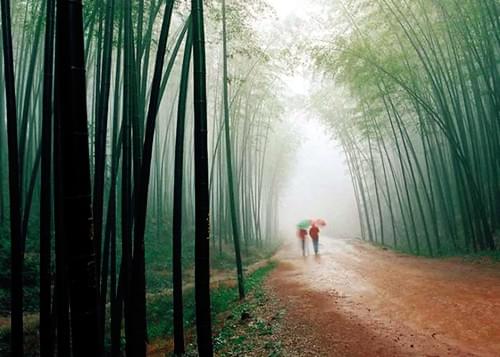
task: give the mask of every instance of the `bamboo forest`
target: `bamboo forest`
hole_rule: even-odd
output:
[[[82,357],[211,356],[304,356],[371,357],[417,356],[500,357],[500,62],[500,0],[0,0],[0,356]]]

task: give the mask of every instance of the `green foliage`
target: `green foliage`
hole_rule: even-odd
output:
[[[251,246],[243,252],[243,260],[244,266],[249,266],[255,263],[269,259],[274,255],[282,243],[277,240],[270,241],[272,242],[265,243],[261,246]],[[212,263],[211,265],[212,269],[224,270],[233,269],[235,265],[235,257],[231,247],[224,246],[222,251],[212,251]]]
[[[312,48],[312,56],[318,70],[325,74],[324,86],[313,97],[313,104],[325,122],[334,130],[346,153],[355,191],[364,239],[423,255],[444,255],[495,249],[493,234],[500,224],[499,163],[494,153],[500,148],[500,128],[498,124],[498,85],[500,74],[497,64],[500,58],[499,23],[486,14],[498,12],[498,2],[494,0],[460,2],[452,1],[437,1],[357,0],[326,6],[330,11],[341,10],[348,24],[341,22],[333,31],[333,41]]]
[[[244,355],[254,350],[256,340],[260,342],[267,339],[264,337],[273,335],[274,327],[258,316],[252,319],[253,314],[262,306],[268,303],[268,298],[263,289],[263,281],[270,271],[277,265],[273,261],[271,264],[258,270],[248,279],[246,288],[250,291],[247,299],[231,308],[229,315],[225,317],[224,325],[215,338],[214,342],[215,350],[220,354],[225,355],[223,351],[230,351],[230,355]],[[268,341],[263,345],[269,356],[279,355],[281,350],[281,346],[273,341]],[[240,330],[242,324],[246,324],[247,320],[250,321],[243,335]]]
[[[155,55],[158,48],[161,24],[167,8],[164,0],[114,1],[89,0],[83,2],[85,59],[87,87],[89,154],[92,182],[94,188],[93,206],[95,237],[101,244],[97,251],[99,273],[98,284],[107,289],[98,307],[107,312],[100,323],[109,326],[113,301],[109,299],[111,291],[115,291],[123,255],[129,258],[133,249],[135,255],[143,247],[139,244],[130,250],[134,235],[129,232],[138,225],[140,215],[122,222],[122,217],[132,215],[141,161],[145,158],[143,148],[147,104],[153,92],[151,84]],[[287,141],[278,123],[285,106],[275,95],[281,90],[272,53],[263,43],[255,27],[255,21],[273,14],[265,1],[231,1],[228,7],[229,109],[231,113],[229,142],[234,154],[234,172],[236,209],[241,226],[243,261],[247,265],[271,254],[270,243],[277,231],[277,210],[283,164],[282,143]],[[43,61],[46,0],[26,1],[12,2],[15,68],[21,147],[21,206],[27,227],[24,260],[24,303],[26,313],[37,313],[39,296],[40,158],[41,143],[44,66]],[[148,300],[152,301],[172,288],[172,165],[175,122],[173,113],[179,94],[181,46],[189,24],[186,20],[192,10],[189,2],[175,1],[172,28],[168,35],[164,69],[159,68],[161,83],[158,100],[159,110],[149,144],[154,136],[148,193],[145,235],[145,270]],[[208,1],[207,34],[208,117],[211,203],[211,237],[214,248],[211,257],[212,267],[231,271],[235,262],[228,244],[231,240],[228,222],[228,201],[224,147],[219,138],[224,126],[220,119],[220,1]],[[0,316],[9,314],[9,274],[10,270],[8,221],[5,217],[8,207],[6,138],[1,136],[0,146]],[[194,257],[194,188],[193,155],[191,148],[184,155],[186,181],[182,191],[183,211],[182,259],[185,279],[191,285]],[[193,108],[188,106],[186,117],[186,147],[193,147]],[[153,336],[167,332],[167,323],[164,318],[159,326],[153,318],[150,328]],[[51,271],[55,274],[54,238],[52,234]],[[55,277],[50,277],[44,287],[53,288]],[[0,114],[5,112],[4,100],[0,97]],[[0,135],[4,133],[5,120],[1,120]],[[124,239],[130,251],[122,252]],[[45,222],[53,233],[53,222]],[[154,305],[151,314],[160,314]],[[54,179],[45,174],[46,182]],[[53,201],[44,207],[53,207]]]
[[[170,294],[160,294],[153,296],[148,296],[147,309],[148,316],[149,336],[151,340],[172,336],[173,332],[173,323],[172,319],[173,313],[173,306],[172,299]],[[229,310],[233,306],[238,306],[234,309],[242,309],[245,304],[238,304],[238,291],[236,287],[229,287],[224,286],[212,289],[211,294],[212,312],[214,319],[220,314]],[[250,292],[258,288],[263,282],[266,277],[276,266],[276,262],[272,262],[258,269],[247,277],[245,284],[245,288]],[[190,287],[184,290],[184,320],[186,328],[193,328],[195,316],[194,293],[194,289]]]
[[[36,253],[31,251],[25,255],[23,280],[24,286],[24,308],[25,312],[29,313],[38,311],[39,297],[39,259]],[[7,315],[10,311],[10,290],[11,278],[10,269],[11,265],[10,256],[10,242],[8,234],[0,237],[0,315]]]

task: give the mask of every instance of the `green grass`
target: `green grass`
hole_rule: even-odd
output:
[[[433,256],[429,255],[426,250],[421,251],[419,255],[414,252],[412,252],[405,246],[399,244],[397,248],[387,244],[383,245],[378,242],[363,241],[381,249],[388,249],[398,253],[432,259],[458,258],[462,258],[466,261],[470,262],[479,261],[486,259],[496,263],[500,261],[500,249],[479,251],[475,253],[469,253],[463,248],[454,249],[450,243],[446,243],[441,247],[441,251],[439,254],[435,250]]]
[[[474,261],[481,260],[485,258],[487,259],[491,259],[492,262],[499,263],[500,261],[500,250],[496,250],[494,251],[483,251],[475,253],[464,255],[464,259],[468,261]]]
[[[173,311],[171,291],[172,285],[172,277],[171,234],[168,224],[163,223],[160,227],[160,235],[156,234],[156,223],[149,224],[146,239],[145,251],[147,266],[146,274],[148,298],[147,305],[148,335],[151,341],[160,338],[164,338],[173,335]],[[36,351],[38,340],[37,334],[38,302],[39,289],[38,284],[38,237],[32,233],[28,238],[24,269],[24,299],[25,312],[33,315],[33,323],[27,324],[25,334],[28,340],[33,340],[32,351]],[[9,288],[10,284],[10,261],[9,250],[10,244],[5,227],[0,227],[0,294],[0,316],[7,316],[9,312],[10,300]],[[237,289],[220,287],[212,290],[212,309],[214,317],[227,309],[238,301]],[[192,273],[194,258],[194,241],[193,232],[186,228],[183,244],[183,269],[185,273],[185,284],[192,284]],[[212,249],[211,265],[214,270],[234,271],[235,267],[232,245],[224,246],[221,255],[217,249]],[[265,260],[272,256],[280,245],[277,241],[262,247],[251,247],[243,255],[244,266],[248,266],[256,262]],[[194,288],[184,290],[184,315],[186,328],[193,328],[195,319]],[[255,285],[261,282],[269,268],[264,267],[246,276],[246,290],[251,291]],[[0,355],[7,354],[9,343],[10,327],[7,325],[0,328]],[[120,254],[118,250],[117,265],[120,261]]]
[[[269,259],[276,253],[282,242],[278,240],[274,240],[266,243],[259,247],[252,245],[245,249],[242,250],[242,258],[244,266],[248,266],[260,261]],[[221,253],[218,248],[211,251],[212,255],[211,264],[211,269],[230,270],[235,269],[235,257],[232,243],[224,247]]]
[[[245,355],[256,349],[260,351],[266,350],[266,356],[277,356],[281,355],[281,345],[279,341],[275,341],[271,337],[275,331],[275,324],[279,320],[274,320],[274,323],[270,323],[269,318],[262,315],[261,307],[269,303],[269,299],[264,290],[263,285],[264,280],[271,270],[275,268],[276,264],[273,262],[268,265],[256,271],[248,280],[248,285],[249,289],[247,299],[240,303],[234,305],[229,309],[230,313],[226,319],[220,331],[214,339],[214,346],[215,352],[219,355]],[[246,313],[247,319],[243,320],[242,318]],[[278,314],[282,317],[282,312]]]
[[[151,340],[165,337],[173,335],[173,302],[171,296],[166,296],[158,295],[149,299],[147,308],[148,320],[148,333]],[[222,313],[228,311],[233,307],[243,306],[245,304],[239,304],[237,287],[221,287],[211,290],[211,298],[212,314],[215,321],[217,316]],[[263,280],[276,265],[275,261],[270,263],[246,276],[245,287],[248,294],[258,287],[262,285]],[[186,328],[190,328],[194,327],[195,314],[194,289],[192,288],[184,291],[184,323]]]

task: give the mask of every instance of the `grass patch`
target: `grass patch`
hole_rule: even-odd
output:
[[[500,262],[500,250],[486,250],[473,253],[462,247],[454,248],[449,242],[445,242],[442,244],[440,253],[438,254],[436,247],[433,247],[433,255],[430,255],[430,252],[425,247],[421,247],[420,253],[418,254],[407,247],[405,243],[401,243],[396,247],[387,243],[383,245],[379,242],[372,242],[363,240],[359,238],[360,241],[364,242],[383,250],[391,250],[398,253],[419,257],[432,259],[455,258],[462,258],[466,261],[471,262],[487,262],[488,260],[492,262]]]
[[[465,255],[464,258],[465,260],[470,261],[476,262],[479,261],[479,262],[488,261],[488,260],[495,263],[499,263],[500,261],[500,250],[496,250],[492,251],[483,251],[475,253]]]
[[[148,331],[150,340],[153,341],[162,338],[168,337],[173,335],[173,302],[171,296],[156,295],[148,299],[147,313],[148,315]],[[220,315],[229,311],[233,314],[240,309],[248,309],[251,307],[245,302],[240,304],[237,287],[222,286],[211,290],[211,299],[212,315],[215,326],[218,322]],[[275,268],[277,263],[273,262],[269,263],[246,276],[245,284],[246,294],[254,294],[260,291],[264,280],[269,273]],[[184,291],[184,324],[186,329],[194,329],[195,313],[194,288],[191,288]]]
[[[247,248],[244,248],[242,252],[242,260],[244,266],[249,266],[260,261],[271,259],[278,249],[282,242],[278,240],[273,240],[265,243],[260,246],[256,246],[252,245]],[[233,270],[236,266],[234,250],[232,244],[230,244],[222,247],[221,251],[219,248],[211,250],[211,268],[221,270]]]
[[[165,238],[154,240],[150,231],[146,248],[147,269],[146,273],[147,285],[147,308],[148,336],[150,341],[161,341],[162,344],[173,335],[173,303],[171,293],[171,253],[170,240]],[[25,305],[26,309],[25,322],[26,356],[35,356],[39,355],[38,334],[38,286],[33,292],[25,286]],[[187,239],[183,247],[184,252],[183,259],[184,280],[187,286],[184,290],[184,324],[187,330],[193,329],[195,318],[195,300],[194,295],[192,267],[194,247],[192,241]],[[0,271],[0,319],[0,351],[0,356],[9,355],[10,324],[8,318],[9,295],[8,291],[9,281],[4,279],[8,272],[9,260],[0,259],[0,267],[5,267],[3,275]],[[212,289],[211,296],[213,319],[217,322],[217,316],[230,310],[233,306],[238,305],[238,292],[236,287],[227,286],[223,285]],[[230,246],[223,246],[222,254],[212,249],[212,268],[223,274],[227,274],[235,277],[234,253]],[[243,258],[244,266],[249,266],[260,261],[265,261],[273,256],[279,246],[279,242],[271,242],[259,248],[250,246]],[[274,267],[276,263],[270,263],[249,274],[245,273],[245,285],[247,293],[251,292],[255,287],[261,285],[265,277]],[[32,264],[31,255],[28,255],[25,264],[25,283],[36,282],[28,273],[33,272],[33,277],[37,276],[36,264]],[[7,244],[8,240],[0,239],[0,247],[4,247],[3,243]],[[109,347],[109,336],[107,332],[105,344]]]
[[[240,356],[244,355],[263,356],[282,356],[282,350],[281,342],[275,336],[284,312],[272,304],[272,300],[266,293],[263,286],[263,282],[268,273],[276,266],[275,262],[255,272],[255,275],[249,279],[249,284],[250,288],[244,301],[231,307],[228,314],[223,322],[221,327],[214,339],[214,349],[217,355],[224,356]]]

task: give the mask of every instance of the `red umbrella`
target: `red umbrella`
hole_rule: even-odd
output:
[[[318,226],[322,226],[323,227],[327,225],[326,221],[323,219],[316,219],[313,224]]]

